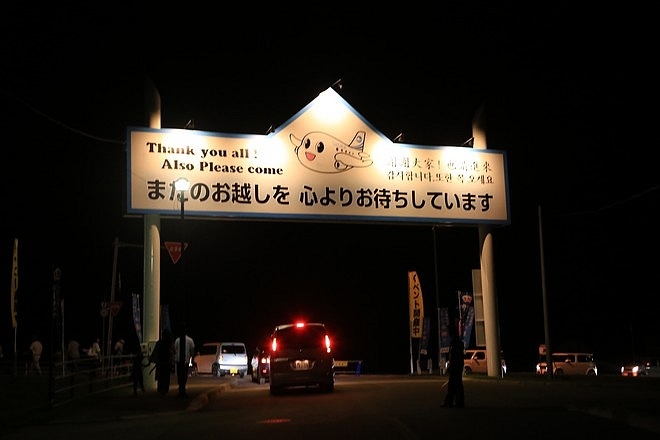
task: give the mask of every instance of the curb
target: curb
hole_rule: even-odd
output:
[[[223,384],[212,390],[208,392],[199,395],[193,399],[186,409],[186,412],[194,412],[199,410],[205,407],[212,399],[216,398],[224,391],[231,388],[231,384]]]
[[[615,421],[624,424],[657,433],[660,433],[660,424],[658,420],[649,416],[645,416],[632,412],[619,409],[620,410],[609,408],[594,408],[596,407],[585,408],[569,405],[566,409],[586,413],[598,417]]]

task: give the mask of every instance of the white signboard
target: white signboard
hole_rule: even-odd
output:
[[[509,208],[505,153],[501,151],[445,146],[423,146],[394,143],[375,129],[330,87],[276,131],[267,135],[234,135],[179,129],[156,129],[133,127],[128,128],[128,192],[127,213],[177,216],[182,208],[173,182],[182,177],[188,179],[191,188],[184,194],[186,216],[356,222],[377,222],[495,224],[509,224]]]

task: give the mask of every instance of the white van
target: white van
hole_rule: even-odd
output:
[[[217,360],[218,364],[218,369],[217,371],[219,376],[232,375],[239,375],[242,379],[248,371],[248,363],[247,352],[245,344],[241,342],[221,342],[219,349],[219,355]]]
[[[468,375],[473,373],[486,374],[488,373],[487,360],[487,349],[466,349],[464,353],[464,374]],[[506,373],[506,363],[503,357],[500,359],[501,367],[500,376],[503,377]]]
[[[560,353],[553,353],[552,357],[553,367],[553,373],[555,376],[570,375],[578,375],[597,376],[598,372],[597,366],[592,353],[580,352],[562,352]],[[547,370],[547,364],[546,360],[541,360],[536,367],[536,374],[546,374]]]
[[[240,342],[209,342],[202,345],[193,360],[193,374],[211,374],[219,377],[227,375],[239,375],[242,379],[247,372],[248,366],[247,351],[244,343]]]

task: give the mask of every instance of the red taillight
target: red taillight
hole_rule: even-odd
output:
[[[271,348],[272,352],[276,352],[277,350],[277,338],[274,337],[272,340],[271,344]]]
[[[330,339],[328,335],[325,335],[325,345],[327,353],[330,353],[331,351],[331,344]]]
[[[305,323],[303,322],[299,322],[294,325],[298,328],[303,328],[305,325]]]

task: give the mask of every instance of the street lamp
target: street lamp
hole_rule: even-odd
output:
[[[177,369],[179,388],[179,396],[184,397],[186,393],[187,370],[186,359],[186,308],[185,261],[182,264],[183,283],[182,294],[182,303],[183,305],[181,315],[182,316],[179,343],[179,366]],[[180,202],[181,209],[180,214],[182,234],[181,235],[181,255],[183,258],[183,253],[185,245],[185,227],[184,223],[185,203],[185,192],[189,189],[190,183],[186,178],[179,178],[174,183],[175,190],[177,191],[177,197]]]

